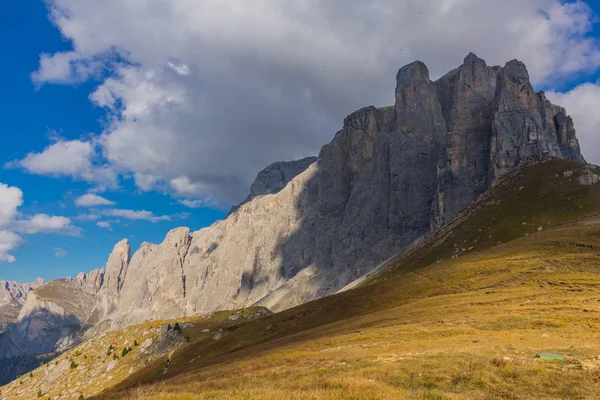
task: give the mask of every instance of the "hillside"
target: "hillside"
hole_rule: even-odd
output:
[[[506,177],[475,204],[439,232],[352,290],[330,296],[272,315],[257,318],[223,331],[220,340],[208,340],[193,333],[191,340],[173,353],[168,371],[164,373],[165,355],[94,398],[105,399],[323,399],[423,398],[428,399],[497,398],[595,398],[600,396],[598,381],[600,336],[595,333],[600,321],[600,195],[600,168],[562,160],[534,164]],[[566,360],[537,360],[537,353],[558,353],[566,356]],[[72,380],[71,385],[80,387],[86,383]]]
[[[89,340],[53,359],[43,360],[38,368],[18,378],[10,384],[0,388],[0,399],[13,399],[54,398],[77,399],[81,396],[87,397],[117,385],[133,373],[157,360],[164,366],[164,357],[193,338],[195,343],[208,340],[214,340],[221,332],[234,329],[240,323],[269,314],[268,310],[257,307],[234,311],[226,311],[168,321],[153,321],[106,333]],[[176,323],[183,329],[184,333],[176,328]]]

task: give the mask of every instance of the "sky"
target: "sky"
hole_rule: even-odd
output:
[[[318,153],[320,147],[331,140],[347,114],[366,105],[385,106],[393,103],[396,70],[417,59],[427,63],[433,80],[459,65],[470,51],[496,66],[516,58],[527,64],[535,89],[546,91],[548,99],[566,107],[575,124],[586,160],[600,164],[600,5],[598,1],[518,0],[309,0],[294,2],[271,0],[47,0],[26,0],[4,4],[0,19],[0,90],[0,279],[23,281],[60,278],[103,266],[115,242],[128,237],[134,251],[145,241],[160,244],[168,230],[182,225],[197,230],[225,217],[229,207],[243,199],[258,171],[274,161],[295,159]]]

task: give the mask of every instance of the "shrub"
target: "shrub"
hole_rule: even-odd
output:
[[[167,328],[167,332],[171,330],[172,328],[170,324],[168,324]]]
[[[29,377],[32,378],[33,378],[33,372],[30,372]]]
[[[73,369],[77,368],[78,366],[72,359],[71,361],[70,368]]]
[[[80,394],[79,398],[78,396],[78,400],[85,400],[85,398],[83,394]]]
[[[124,347],[121,353],[121,357],[125,357],[128,353],[130,350],[128,348]]]
[[[178,322],[176,322],[173,328],[173,330],[177,331],[181,333],[181,328]]]
[[[186,337],[185,337],[187,342],[190,342],[191,340],[191,336],[190,335],[186,335]]]
[[[39,398],[43,396],[42,390],[40,389],[38,389],[37,396],[37,398]]]
[[[119,357],[115,352],[113,355],[113,360],[115,360],[119,359]]]
[[[134,340],[134,346],[139,346],[139,342],[138,344],[137,340]]]

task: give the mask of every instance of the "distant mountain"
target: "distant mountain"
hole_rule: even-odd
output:
[[[382,108],[367,107],[350,114],[332,141],[321,149],[318,158],[271,166],[259,174],[249,197],[224,220],[193,233],[184,227],[170,231],[161,245],[145,243],[131,257],[129,242],[123,240],[114,247],[105,268],[36,290],[36,296],[30,296],[16,323],[0,342],[0,357],[54,350],[106,331],[148,321],[257,305],[280,311],[336,292],[349,283],[438,230],[496,184],[503,176],[531,163],[556,158],[583,162],[573,123],[563,108],[549,103],[543,92],[535,93],[525,65],[513,59],[503,67],[491,67],[472,53],[467,56],[461,66],[436,81],[430,81],[428,69],[421,61],[410,64],[398,70],[394,105]]]
[[[27,298],[28,294],[33,290],[41,286],[45,283],[41,278],[31,283],[19,283],[0,280],[0,333],[2,333],[8,324],[15,322],[18,315]]]

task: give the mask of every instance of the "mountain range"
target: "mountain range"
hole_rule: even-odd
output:
[[[104,268],[44,284],[37,282],[12,291],[7,304],[19,303],[19,316],[0,337],[0,360],[14,360],[61,352],[86,339],[135,324],[260,305],[278,312],[336,293],[431,238],[470,205],[509,175],[525,166],[556,158],[584,163],[572,121],[565,109],[549,102],[543,92],[535,92],[524,64],[514,59],[503,66],[490,66],[471,52],[459,67],[432,82],[426,65],[417,61],[401,68],[396,75],[395,104],[385,108],[366,107],[350,114],[330,143],[322,147],[318,157],[273,164],[259,173],[246,200],[233,208],[227,218],[193,233],[187,228],[172,229],[161,244],[144,243],[133,254],[126,238],[115,245]],[[29,362],[13,367],[8,375],[0,377],[6,382],[32,368]],[[598,182],[598,174],[589,169],[582,184],[592,185]]]

